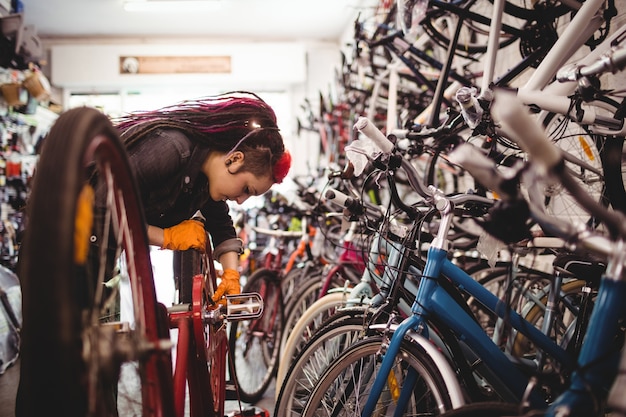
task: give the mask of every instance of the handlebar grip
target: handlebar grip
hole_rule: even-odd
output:
[[[608,55],[603,55],[590,65],[577,66],[579,65],[570,65],[563,68],[556,74],[557,81],[561,82],[576,81],[586,76],[598,76],[609,72],[614,73],[623,70],[626,65],[626,49],[619,49],[611,51]]]
[[[380,150],[386,153],[391,153],[394,145],[387,138],[378,128],[365,117],[359,117],[359,118],[354,125],[354,129],[356,129],[362,133],[374,142],[378,146]]]
[[[479,183],[489,189],[497,192],[504,197],[516,197],[511,195],[503,189],[502,184],[505,179],[502,173],[496,169],[494,161],[490,159],[474,146],[468,143],[464,143],[456,147],[449,155],[449,160],[454,163],[459,165],[469,172]]]
[[[356,214],[360,214],[365,213],[370,216],[375,217],[381,216],[382,212],[380,208],[371,204],[349,196],[333,188],[329,188],[325,193],[324,196],[327,201],[340,206]]]
[[[350,197],[343,193],[334,189],[328,189],[325,194],[325,196],[326,200],[342,207],[346,207],[346,203]]]
[[[560,150],[549,140],[541,126],[530,115],[527,107],[522,104],[513,93],[501,90],[496,90],[494,104],[492,107],[492,114],[496,122],[500,122],[504,131],[509,137],[512,140],[518,144],[522,150],[529,154],[533,161],[541,165],[548,171],[552,170],[561,162],[562,158]]]

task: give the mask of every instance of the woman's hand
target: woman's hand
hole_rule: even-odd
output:
[[[195,249],[202,252],[206,251],[207,234],[202,222],[195,220],[186,220],[172,227],[163,229],[163,242],[161,246],[162,249],[181,250]]]
[[[222,300],[223,297],[227,295],[236,295],[241,293],[241,288],[239,280],[240,276],[239,272],[233,269],[225,269],[221,277],[221,281],[215,292],[212,297],[214,303],[225,304],[225,300]]]

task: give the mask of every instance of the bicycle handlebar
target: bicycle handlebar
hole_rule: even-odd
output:
[[[358,130],[363,134],[374,142],[383,153],[388,155],[394,153],[394,144],[372,123],[366,117],[360,117],[353,127]],[[415,167],[408,159],[400,158],[400,165],[407,175],[407,179],[412,189],[425,199],[432,198],[437,192],[436,188],[432,186],[427,186],[422,183],[420,176]],[[473,194],[460,194],[452,196],[446,198],[454,204],[459,204],[471,202],[486,204],[493,204],[493,200],[488,198]]]
[[[263,228],[255,226],[251,226],[252,230],[258,233],[275,237],[280,238],[297,238],[301,237],[307,234],[303,231],[290,231],[278,230]]]
[[[556,77],[558,82],[568,82],[577,81],[586,76],[592,76],[601,75],[608,72],[615,73],[622,70],[626,67],[626,48],[611,50],[609,54],[606,54],[600,57],[597,61],[590,65],[584,66],[580,66],[576,65],[572,67],[567,67],[562,69],[558,72]]]
[[[501,127],[508,137],[519,145],[522,150],[532,157],[533,162],[540,164],[546,172],[550,172],[563,162],[563,157],[560,150],[549,140],[539,124],[531,117],[528,110],[516,97],[514,93],[503,90],[496,90],[492,110],[492,115],[495,121],[501,124]]]
[[[338,190],[330,187],[326,192],[324,197],[327,201],[347,209],[352,213],[357,215],[365,213],[368,217],[377,218],[384,214],[380,208],[349,196]]]
[[[505,199],[513,199],[517,197],[517,193],[513,190],[510,190],[505,184],[507,179],[502,172],[497,170],[493,160],[489,158],[475,146],[467,143],[463,143],[455,148],[448,156],[449,161],[453,163],[462,166],[482,185],[491,190],[495,191]]]
[[[388,154],[392,152],[394,146],[380,130],[365,117],[359,117],[359,118],[354,125],[354,128],[358,130],[362,133],[367,137],[372,140],[381,151]]]

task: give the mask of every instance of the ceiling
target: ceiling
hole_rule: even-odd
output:
[[[219,10],[208,12],[188,12],[182,7],[177,11],[165,13],[151,12],[128,12],[124,10],[122,0],[22,0],[24,5],[24,24],[34,26],[40,38],[73,37],[187,37],[191,36],[218,37],[258,40],[310,40],[333,41],[340,39],[345,30],[350,28],[359,10],[372,10],[373,0],[221,0]]]

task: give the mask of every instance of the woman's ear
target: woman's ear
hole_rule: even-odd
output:
[[[232,164],[242,163],[244,159],[244,153],[240,151],[235,151],[229,155],[228,160]]]
[[[225,164],[227,169],[230,174],[234,174],[238,171],[244,160],[244,156],[243,152],[239,151],[235,151],[226,157]],[[232,166],[232,171],[230,170]]]

